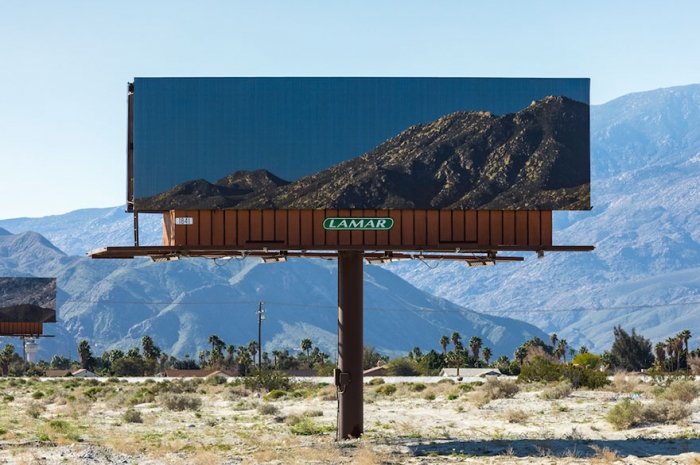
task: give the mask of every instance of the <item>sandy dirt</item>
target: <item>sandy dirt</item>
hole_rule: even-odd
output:
[[[396,392],[385,389],[389,384],[365,385],[365,434],[361,440],[336,442],[335,435],[337,403],[333,386],[304,385],[280,394],[277,400],[251,392],[234,383],[220,384],[203,383],[189,386],[190,392],[172,393],[180,388],[159,389],[160,383],[141,383],[51,380],[0,381],[0,464],[231,464],[346,463],[369,464],[392,463],[426,464],[441,463],[500,464],[700,464],[700,398],[685,403],[687,417],[669,422],[648,422],[618,431],[606,418],[611,408],[625,399],[652,406],[664,389],[635,381],[598,390],[575,390],[560,399],[543,399],[544,386],[520,386],[512,398],[498,398],[486,403],[477,401],[480,387],[473,384],[441,382],[431,379],[411,379],[394,385]],[[200,399],[202,405],[175,411],[166,405],[166,396]],[[140,415],[140,422],[130,422],[126,416],[127,409]]]

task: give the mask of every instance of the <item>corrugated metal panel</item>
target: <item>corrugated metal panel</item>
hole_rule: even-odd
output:
[[[0,322],[0,335],[4,336],[21,335],[43,335],[43,323],[25,322]]]
[[[369,249],[407,248],[441,250],[469,249],[476,246],[493,249],[503,246],[539,247],[552,245],[552,211],[511,211],[489,210],[470,211],[430,210],[356,210],[229,210],[221,211],[177,210],[164,213],[164,246],[224,246],[242,250],[281,249],[341,249],[345,246],[365,246]],[[389,231],[328,231],[321,226],[325,217],[390,217],[394,219],[394,227]],[[177,224],[191,221],[191,225]]]

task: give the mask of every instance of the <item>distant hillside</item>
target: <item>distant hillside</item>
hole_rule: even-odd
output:
[[[39,234],[28,232],[15,235],[0,235],[0,270],[7,275],[35,274],[58,277],[58,325],[47,325],[46,332],[58,337],[41,341],[42,357],[49,357],[52,353],[75,354],[76,340],[87,338],[98,353],[108,348],[138,345],[142,336],[148,334],[167,352],[176,355],[195,355],[208,347],[208,337],[214,333],[236,346],[257,338],[257,305],[264,300],[267,313],[263,333],[265,350],[287,348],[296,351],[302,338],[310,337],[315,345],[334,355],[337,347],[337,271],[334,264],[323,261],[295,260],[282,264],[263,264],[258,260],[231,260],[220,262],[202,259],[195,259],[156,264],[148,260],[92,260],[88,258],[66,256]],[[406,353],[415,346],[439,349],[439,337],[457,331],[466,337],[479,335],[495,354],[511,354],[517,345],[534,335],[546,337],[534,326],[512,319],[483,315],[418,290],[393,274],[376,266],[367,266],[365,274],[365,341],[385,353],[394,354]]]

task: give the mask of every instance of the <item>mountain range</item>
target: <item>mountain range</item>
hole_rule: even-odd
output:
[[[328,354],[335,354],[337,343],[337,269],[334,263],[324,261],[295,260],[282,264],[264,264],[257,260],[218,260],[193,259],[156,264],[147,259],[121,260],[100,260],[66,255],[45,238],[34,232],[12,233],[0,229],[0,275],[19,275],[56,276],[58,286],[58,325],[45,325],[45,332],[57,337],[42,340],[40,356],[48,359],[54,353],[75,356],[76,340],[86,338],[98,354],[107,349],[138,346],[142,337],[149,334],[165,352],[181,357],[187,354],[194,356],[208,347],[208,337],[213,334],[234,345],[246,344],[257,337],[257,308],[260,301],[264,302],[266,317],[263,327],[263,345],[266,350],[285,349],[298,350],[301,339],[308,338]],[[418,290],[394,274],[377,266],[367,266],[365,274],[365,341],[383,353],[394,355],[406,353],[415,346],[439,349],[440,337],[458,331],[466,337],[478,334],[495,354],[509,354],[528,337],[547,337],[532,325],[508,318],[480,314]]]
[[[591,244],[597,246],[593,253],[548,255],[543,259],[528,257],[522,266],[494,267],[465,273],[459,264],[444,264],[427,274],[420,264],[398,263],[388,268],[424,290],[490,314],[505,315],[531,322],[548,333],[555,332],[575,346],[584,345],[598,351],[608,349],[612,342],[612,328],[616,325],[635,329],[654,341],[662,341],[684,328],[700,336],[700,84],[627,95],[603,105],[591,106],[592,180],[592,212],[556,212],[554,218],[555,244]],[[460,276],[460,287],[454,286],[456,276]]]
[[[237,208],[249,209],[262,208],[335,208],[506,209],[588,209],[590,202],[589,190],[590,170],[588,153],[589,105],[568,98],[551,96],[535,102],[518,112],[499,116],[486,112],[458,112],[446,115],[430,123],[414,125],[367,153],[292,182],[285,181],[266,170],[238,171],[212,184],[202,179],[185,182],[155,196],[136,200],[138,210]]]
[[[404,279],[381,281],[387,295],[400,296],[403,288],[391,287],[406,282],[430,294],[486,314],[511,317],[529,322],[547,333],[556,332],[573,346],[586,345],[595,352],[610,349],[613,325],[634,328],[654,341],[662,341],[685,328],[700,338],[700,126],[700,84],[626,95],[603,105],[591,106],[591,148],[592,212],[554,212],[555,244],[595,244],[595,252],[550,254],[540,259],[528,254],[524,263],[472,268],[459,263],[441,263],[432,269],[419,262],[397,262],[383,267]],[[78,211],[45,218],[0,220],[0,226],[12,232],[39,231],[68,254],[82,254],[91,249],[108,245],[131,245],[131,219],[121,207]],[[47,257],[58,249],[35,232],[12,235],[19,249],[31,238],[45,245],[31,253],[9,257],[0,252],[0,274],[47,276],[78,260],[83,264],[66,275],[96,275],[84,285],[102,288],[98,276],[107,272],[116,281],[122,266],[134,273],[148,262],[135,261],[120,265],[105,261],[90,265],[81,258],[64,256],[54,266],[47,266]],[[84,314],[66,336],[95,334],[90,327],[107,328],[117,324],[116,317],[101,317],[102,307],[96,305],[91,316]],[[161,216],[141,214],[141,243],[156,244],[161,240]],[[335,283],[330,277],[308,292],[326,294],[328,305],[335,305]],[[279,284],[280,276],[266,273],[277,268],[256,266],[260,271],[260,289]],[[290,262],[286,265],[317,267],[323,262]],[[156,276],[147,289],[161,289],[164,285]],[[252,319],[257,297],[250,297],[247,305]],[[212,263],[186,262],[195,271]],[[380,267],[367,267],[367,277],[379,272]],[[70,294],[59,288],[59,303]],[[404,344],[419,346],[406,335]],[[307,301],[301,291],[298,298],[297,303]],[[332,328],[326,335],[335,341]],[[690,340],[691,349],[699,343]],[[456,329],[466,336],[469,331]]]

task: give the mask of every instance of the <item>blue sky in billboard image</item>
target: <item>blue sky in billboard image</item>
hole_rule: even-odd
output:
[[[1,218],[55,214],[80,208],[124,204],[126,195],[126,83],[136,76],[438,76],[591,77],[591,103],[602,103],[626,93],[700,81],[700,60],[692,59],[692,51],[700,49],[700,35],[696,34],[700,5],[696,2],[574,2],[546,1],[442,2],[438,4],[406,1],[336,3],[332,2],[176,2],[168,1],[103,3],[53,2],[4,2],[0,8],[0,53],[3,58],[3,71],[0,75],[0,155],[4,164],[0,174]]]

